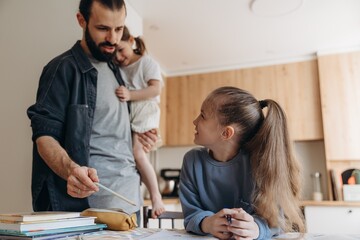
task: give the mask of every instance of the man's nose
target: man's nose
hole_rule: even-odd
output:
[[[110,30],[112,31],[109,31],[106,37],[106,41],[107,41],[112,44],[117,44],[118,42],[118,35],[114,30]]]

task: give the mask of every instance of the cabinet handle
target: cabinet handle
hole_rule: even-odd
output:
[[[349,211],[348,209],[348,214],[352,213],[352,212],[351,208]]]

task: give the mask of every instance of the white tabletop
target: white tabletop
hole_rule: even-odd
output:
[[[163,229],[141,228],[137,228],[130,231],[110,231],[106,230],[92,233],[64,239],[71,240],[98,240],[96,239],[107,240],[123,239],[134,240],[141,239],[148,240],[166,240],[170,239],[187,240],[197,239],[202,240],[213,240],[217,238],[206,236],[200,236],[188,233],[184,230],[174,229]],[[360,240],[360,235],[332,234],[310,234],[292,233],[288,233],[274,238],[272,239],[279,240],[283,240],[287,239],[300,240]]]

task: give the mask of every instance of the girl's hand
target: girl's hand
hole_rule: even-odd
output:
[[[119,86],[115,91],[116,95],[120,100],[120,101],[124,102],[125,101],[130,101],[131,99],[131,95],[129,90],[124,86]]]
[[[229,230],[229,223],[226,217],[226,215],[233,214],[237,213],[235,212],[237,211],[230,209],[222,209],[222,210],[215,214],[211,216],[204,218],[202,222],[201,223],[201,228],[204,233],[209,233],[215,237],[221,239],[230,239],[234,236],[233,235]]]
[[[242,239],[240,240],[247,239],[254,239],[258,238],[259,234],[259,230],[258,226],[254,220],[254,218],[244,210],[240,208],[238,209],[231,209],[236,211],[236,213],[230,215],[232,216],[231,224],[227,227],[227,231],[231,232],[233,235],[233,239]]]

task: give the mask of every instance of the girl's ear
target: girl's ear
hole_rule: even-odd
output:
[[[130,36],[129,40],[128,40],[130,44],[131,47],[133,48],[137,47],[135,45],[135,38],[132,36]]]
[[[135,38],[132,36],[130,36],[129,40],[132,45],[135,41]]]
[[[223,141],[224,140],[228,140],[232,138],[234,136],[235,132],[234,128],[231,126],[226,126],[223,131],[222,134]]]

